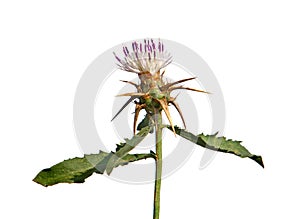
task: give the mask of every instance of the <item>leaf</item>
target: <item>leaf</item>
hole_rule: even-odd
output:
[[[153,125],[154,126],[153,122],[149,119],[150,115],[146,114],[142,121],[138,124],[137,129],[139,131],[143,129],[145,127],[149,126],[150,128],[150,133],[153,133],[154,131]]]
[[[115,166],[120,162],[122,162],[122,159],[133,149],[147,136],[150,130],[150,128],[148,127],[144,127],[140,132],[135,135],[130,139],[125,139],[125,143],[118,144],[117,147],[116,153],[115,153],[110,157],[106,167],[106,171],[109,176]]]
[[[55,165],[49,168],[43,170],[39,172],[37,176],[33,180],[33,181],[46,187],[54,185],[60,183],[82,183],[90,176],[95,173],[103,174],[109,159],[114,153],[107,153],[102,151],[98,154],[83,155],[85,156],[81,158],[76,157],[72,159],[66,160]],[[128,154],[113,167],[116,167],[122,165],[122,166],[132,162],[144,159],[150,158],[154,158],[153,152],[147,154]]]
[[[150,122],[148,117],[146,114],[142,121],[138,124],[137,129],[137,130],[141,130],[143,128],[147,126],[149,126]]]
[[[156,159],[153,151],[148,154],[128,154],[128,152],[142,140],[149,132],[149,128],[145,127],[136,135],[131,139],[125,139],[126,143],[121,143],[117,145],[116,153],[113,152],[109,153],[101,151],[97,154],[84,155],[84,157],[80,158],[77,157],[72,159],[66,160],[55,165],[50,168],[45,169],[39,172],[37,176],[32,180],[35,182],[40,184],[44,186],[49,186],[54,185],[60,183],[82,183],[90,176],[95,173],[103,174],[109,163],[109,167],[110,173],[114,167],[121,166],[125,165],[131,162],[137,161],[143,159],[152,158]],[[115,158],[116,154],[120,159],[114,159],[112,163],[111,158]]]
[[[35,182],[40,184],[44,186],[50,186],[59,183],[82,183],[90,176],[95,173],[103,174],[106,169],[109,168],[111,174],[112,169],[116,167],[125,165],[131,162],[137,161],[142,159],[153,158],[155,159],[155,155],[152,151],[148,154],[128,154],[128,152],[134,148],[140,141],[144,139],[149,132],[149,127],[145,127],[137,134],[131,139],[125,139],[125,143],[121,143],[117,145],[116,153],[112,152],[109,153],[101,151],[97,154],[84,155],[84,157],[80,158],[77,157],[72,159],[66,160],[55,165],[50,168],[45,169],[39,172],[37,176],[32,180]]]
[[[194,143],[203,147],[211,150],[218,151],[226,153],[230,153],[238,156],[242,158],[249,158],[253,160],[259,164],[260,166],[264,167],[263,161],[261,156],[255,155],[250,153],[245,147],[241,145],[241,141],[234,141],[230,139],[226,139],[225,137],[217,137],[215,133],[215,135],[207,135],[201,134],[197,135],[197,136],[183,129],[178,128],[180,127],[175,126],[175,132],[180,136]],[[171,125],[170,127],[168,124],[167,128],[172,131]]]

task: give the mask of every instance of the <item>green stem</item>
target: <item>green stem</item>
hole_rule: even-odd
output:
[[[162,166],[162,117],[161,112],[159,112],[155,115],[156,117],[155,127],[156,141],[156,171],[155,180],[154,199],[154,206],[153,219],[159,219],[160,205],[160,194],[161,186]]]

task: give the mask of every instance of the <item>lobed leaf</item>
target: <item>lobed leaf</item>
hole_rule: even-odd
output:
[[[260,166],[264,167],[263,161],[261,156],[255,155],[250,153],[245,147],[241,145],[241,141],[236,141],[229,139],[224,138],[226,137],[218,137],[215,135],[205,135],[203,134],[195,135],[183,129],[178,128],[180,127],[175,126],[175,132],[180,136],[196,144],[208,149],[221,152],[233,154],[242,158],[249,158],[253,160],[259,164]],[[171,126],[167,125],[167,128],[172,131],[172,130]]]
[[[150,133],[153,133],[154,131],[154,126],[153,122],[148,118],[151,116],[146,114],[142,121],[138,124],[137,129],[139,131],[146,127],[150,127]]]
[[[106,168],[105,170],[109,176],[115,166],[124,159],[125,156],[133,149],[149,134],[150,130],[150,128],[149,127],[145,127],[130,139],[125,139],[125,143],[123,143],[119,144],[117,148],[116,153],[113,153],[113,154],[109,159],[106,166]]]
[[[61,162],[49,168],[43,170],[39,172],[33,181],[46,187],[54,185],[60,183],[82,183],[86,181],[84,180],[94,173],[103,174],[107,164],[108,160],[107,158],[112,157],[113,153],[100,152],[99,154],[95,154],[85,155],[81,158],[78,157]],[[114,167],[121,166],[125,165],[131,162],[149,158],[154,158],[153,152],[148,154],[130,154],[126,155],[123,159],[116,163]]]
[[[43,170],[39,172],[33,181],[40,184],[44,186],[49,186],[54,185],[60,183],[82,183],[90,176],[94,173],[103,174],[108,168],[108,175],[116,167],[125,165],[131,162],[149,158],[155,158],[155,154],[151,152],[147,154],[128,154],[128,152],[134,148],[140,141],[144,139],[149,132],[149,128],[143,128],[141,131],[130,139],[126,139],[126,143],[121,143],[118,145],[116,153],[112,152],[109,153],[101,151],[97,154],[84,155],[84,157],[80,158],[78,157],[71,159],[63,161],[49,168]]]

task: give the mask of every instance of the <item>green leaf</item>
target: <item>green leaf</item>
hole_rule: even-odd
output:
[[[103,174],[109,159],[113,154],[113,153],[100,152],[99,154],[84,155],[84,157],[80,158],[77,157],[72,159],[66,160],[55,165],[49,168],[43,170],[39,172],[37,176],[33,180],[33,181],[44,186],[51,186],[60,183],[82,183],[90,176],[95,173]],[[154,158],[153,152],[148,154],[128,154],[113,167],[122,166],[132,162],[144,159],[150,158]]]
[[[49,186],[54,185],[60,183],[82,183],[90,176],[94,173],[103,174],[108,168],[110,174],[114,167],[116,167],[125,165],[131,162],[149,158],[155,158],[155,154],[151,152],[147,154],[128,154],[132,149],[146,137],[149,132],[149,127],[145,127],[137,134],[130,139],[125,139],[125,143],[121,143],[117,145],[116,153],[112,152],[109,153],[101,151],[97,154],[84,155],[84,157],[80,158],[77,157],[72,159],[66,160],[55,165],[50,168],[45,169],[39,172],[37,176],[32,180],[35,182],[40,184],[44,186]]]
[[[50,186],[59,183],[80,183],[84,182],[84,180],[95,172],[95,168],[97,164],[101,163],[109,154],[104,152],[100,152],[99,154],[91,155],[86,155],[82,158],[77,157],[72,159],[66,160],[55,165],[50,168],[45,169],[38,173],[38,175],[32,180],[35,182],[40,184],[44,186]]]
[[[245,147],[241,145],[241,141],[234,141],[230,139],[226,139],[225,137],[218,137],[215,135],[207,135],[201,134],[197,135],[197,136],[183,129],[178,128],[180,127],[175,126],[175,132],[180,136],[194,143],[203,147],[211,150],[218,151],[226,153],[230,153],[238,156],[242,158],[249,158],[253,160],[259,164],[260,166],[264,167],[263,161],[261,156],[255,155],[250,153]],[[168,124],[167,128],[172,131],[171,125],[170,127]]]
[[[138,124],[137,129],[139,131],[146,127],[150,127],[150,133],[153,133],[154,129],[153,126],[154,126],[153,122],[148,118],[150,117],[149,114],[146,114],[142,121]]]
[[[143,128],[142,128],[140,132],[139,132],[130,139],[125,139],[125,143],[118,144],[117,147],[116,153],[115,153],[110,157],[106,166],[106,171],[109,176],[115,166],[124,159],[125,156],[133,149],[149,134],[150,129],[149,127],[145,127]]]

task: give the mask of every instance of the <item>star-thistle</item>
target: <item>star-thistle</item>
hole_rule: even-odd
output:
[[[112,120],[117,117],[124,108],[135,99],[139,99],[133,103],[136,103],[133,128],[135,134],[137,121],[140,112],[143,108],[145,110],[149,119],[154,115],[163,110],[170,124],[174,133],[176,135],[171,115],[168,107],[170,104],[174,106],[178,112],[182,120],[185,128],[186,126],[182,112],[176,101],[176,98],[171,96],[171,91],[182,89],[206,93],[205,91],[193,88],[185,87],[179,84],[187,81],[195,79],[195,77],[188,78],[169,83],[164,78],[165,69],[164,68],[172,62],[172,56],[165,50],[164,45],[160,40],[155,43],[153,39],[149,40],[145,40],[144,43],[132,42],[132,51],[130,52],[127,46],[123,46],[124,56],[122,60],[115,52],[114,55],[118,62],[117,64],[121,70],[138,74],[139,80],[139,84],[128,81],[122,80],[122,82],[128,83],[136,87],[136,92],[121,94],[117,96],[131,96],[128,100],[116,114]]]
[[[114,52],[118,67],[122,70],[137,74],[139,79],[138,83],[125,80],[121,81],[133,85],[136,90],[130,93],[125,93],[117,96],[126,96],[130,97],[112,119],[115,119],[129,103],[135,102],[135,109],[133,126],[134,134],[132,138],[118,144],[114,152],[109,152],[101,151],[97,154],[86,154],[81,158],[75,158],[63,161],[49,168],[43,170],[32,180],[44,186],[50,186],[59,183],[83,183],[87,177],[91,176],[93,173],[110,175],[114,168],[128,164],[128,163],[150,158],[155,159],[155,178],[153,219],[159,219],[160,205],[160,195],[162,172],[162,128],[171,129],[173,133],[182,137],[202,147],[212,150],[236,155],[243,158],[247,157],[253,160],[263,167],[264,165],[261,156],[251,154],[245,147],[241,145],[241,141],[235,141],[214,135],[207,135],[201,134],[195,135],[174,125],[169,110],[170,105],[174,106],[178,112],[185,126],[184,118],[180,108],[176,101],[176,97],[171,96],[173,91],[182,89],[205,93],[209,92],[183,86],[181,83],[195,79],[195,77],[188,78],[169,83],[164,77],[165,69],[172,61],[172,55],[165,50],[164,45],[160,40],[156,41],[147,39],[142,42],[133,42],[130,51],[127,46],[123,46],[123,50],[124,56],[121,58]],[[155,152],[151,151],[149,153],[137,154],[130,154],[130,151],[134,149],[155,128]],[[146,117],[137,125],[137,121],[141,110],[146,110]],[[165,113],[170,125],[162,124],[162,111]],[[140,131],[136,135],[136,129]]]
[[[114,55],[118,62],[117,64],[120,69],[129,72],[137,74],[139,78],[139,84],[123,80],[121,81],[135,86],[136,90],[135,92],[121,94],[117,96],[128,96],[130,97],[113,118],[112,120],[130,103],[134,100],[135,106],[133,129],[135,135],[137,122],[140,111],[144,109],[149,122],[150,122],[155,126],[156,142],[156,152],[155,156],[156,164],[156,169],[154,203],[154,208],[153,219],[159,219],[160,197],[160,193],[162,170],[162,124],[161,111],[164,111],[175,137],[176,133],[170,113],[169,108],[170,104],[174,106],[178,112],[182,120],[185,127],[186,127],[185,121],[181,110],[174,97],[171,96],[172,91],[182,89],[206,93],[205,91],[182,86],[181,83],[195,79],[195,77],[188,78],[169,83],[164,78],[165,69],[164,68],[172,62],[172,56],[164,49],[164,45],[160,40],[155,43],[153,39],[149,40],[144,39],[144,43],[132,42],[132,51],[130,52],[127,46],[123,46],[124,56],[122,60],[115,52]]]

